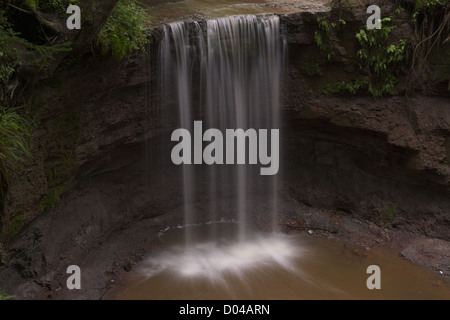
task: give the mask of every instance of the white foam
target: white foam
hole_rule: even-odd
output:
[[[294,270],[293,262],[304,250],[298,247],[298,243],[288,236],[276,234],[261,236],[255,236],[243,242],[236,242],[221,244],[213,242],[195,244],[189,247],[181,246],[174,247],[165,252],[148,259],[140,271],[149,278],[163,272],[169,272],[181,278],[206,278],[212,281],[218,281],[228,274],[234,274],[241,277],[243,272],[250,271],[254,269],[260,269],[265,266],[277,266],[289,270]]]

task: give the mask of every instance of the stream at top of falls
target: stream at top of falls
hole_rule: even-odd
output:
[[[284,2],[267,0],[188,0],[162,1],[144,0],[140,2],[151,17],[151,21],[158,22],[164,21],[166,23],[180,20],[180,18],[196,15],[200,15],[208,19],[234,15],[251,14],[286,13],[297,11],[292,5],[293,1],[288,1]]]
[[[123,282],[110,293],[110,299],[157,300],[204,300],[243,299],[272,300],[335,299],[450,299],[450,285],[447,279],[425,268],[415,265],[385,249],[374,247],[369,250],[347,243],[301,234],[282,234],[252,233],[245,242],[236,241],[237,225],[230,223],[221,223],[216,225],[206,225],[196,226],[195,239],[187,249],[184,243],[184,229],[169,232],[159,240],[159,244],[153,253],[136,266]],[[369,290],[366,283],[369,276],[366,269],[371,265],[380,266],[381,276],[381,289]],[[220,236],[211,237],[210,229],[214,227]]]

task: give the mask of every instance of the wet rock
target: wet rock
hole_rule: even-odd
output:
[[[404,249],[400,253],[400,255],[409,260],[416,263],[427,266],[427,267],[438,270],[440,274],[448,274],[450,271],[450,243],[447,241],[439,239],[431,239],[421,238],[423,239],[416,240],[411,243]]]

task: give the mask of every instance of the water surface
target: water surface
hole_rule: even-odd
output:
[[[277,13],[284,13],[296,11],[293,7],[287,6],[279,6],[276,1],[260,0],[249,0],[245,1],[233,0],[192,0],[164,1],[164,2],[148,0],[140,1],[149,14],[153,23],[158,23],[163,22],[167,23],[180,20],[189,16],[196,15],[200,15],[204,18],[209,19],[233,15],[254,14]]]
[[[213,227],[221,235],[212,237],[211,226],[196,227],[196,239],[191,248],[185,248],[183,230],[171,232],[162,238],[160,248],[133,270],[126,282],[119,289],[114,299],[197,299],[201,300],[216,299],[273,299],[277,300],[328,299],[450,299],[450,285],[448,280],[436,273],[416,265],[383,249],[374,247],[368,250],[345,243],[304,235],[282,235],[252,234],[244,244],[235,243],[237,229],[235,225],[225,224]],[[381,290],[369,290],[366,285],[367,277],[366,270],[369,265],[378,265],[381,269]]]

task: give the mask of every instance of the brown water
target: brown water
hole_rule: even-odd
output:
[[[167,300],[192,299],[206,300],[211,299],[272,299],[276,300],[331,299],[450,299],[450,281],[436,273],[411,263],[380,248],[365,249],[340,242],[328,240],[307,235],[251,235],[245,245],[233,243],[232,239],[236,236],[236,225],[222,224],[198,227],[196,243],[192,248],[186,248],[183,243],[183,231],[170,232],[161,239],[161,247],[141,265],[136,267],[125,284],[119,287],[113,299],[163,299]],[[369,290],[365,284],[369,275],[365,273],[369,265],[378,265],[381,269],[381,290]],[[218,245],[210,241],[213,228],[220,234]]]
[[[159,2],[152,0],[142,0],[141,2],[151,17],[151,21],[156,24],[162,22],[168,23],[179,20],[186,17],[194,15],[199,15],[209,19],[233,15],[255,14],[274,13],[283,13],[296,11],[293,7],[280,5],[280,1],[260,0],[249,0],[245,1],[233,0],[184,0]]]

